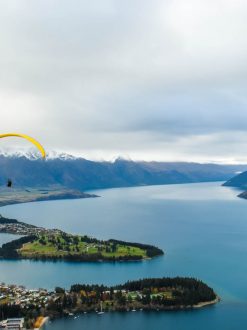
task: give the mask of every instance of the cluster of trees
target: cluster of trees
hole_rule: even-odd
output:
[[[93,291],[102,293],[103,292],[109,290],[111,290],[111,287],[105,286],[102,284],[103,285],[94,284],[90,285],[88,284],[75,284],[71,286],[70,291],[71,292],[77,292],[77,293],[81,291],[89,292]]]
[[[211,288],[206,284],[201,281],[194,278],[174,277],[176,278],[153,278],[145,279],[137,281],[129,281],[122,285],[116,286],[115,289],[123,289],[131,291],[141,291],[145,289],[156,288],[167,288],[172,290],[174,298],[172,303],[175,305],[180,305],[182,304],[187,305],[191,305],[216,299],[216,295],[212,288]],[[164,299],[162,302],[164,304],[168,302]]]
[[[36,238],[37,240],[37,236],[33,235],[29,235],[31,236],[25,236],[7,243],[3,244],[1,248],[0,249],[0,257],[10,259],[15,259],[20,257],[20,256],[17,251],[19,249],[25,244],[31,242],[33,242]]]
[[[128,261],[137,261],[141,260],[142,257],[137,255],[116,256],[104,256],[100,253],[93,253],[89,254],[85,253],[78,254],[74,254],[70,252],[71,253],[69,253],[65,255],[57,255],[55,256],[46,254],[34,255],[26,257],[22,256],[22,258],[27,258],[27,259],[31,258],[35,260],[52,261],[60,261],[65,260],[69,261],[88,262],[97,262],[102,260],[111,262]],[[17,252],[15,257],[14,255],[12,258],[18,258],[20,257]],[[0,252],[0,258],[1,256],[1,250]]]
[[[78,284],[72,285],[70,291],[78,293],[81,292],[95,292],[97,297],[102,300],[104,300],[103,293],[107,291],[109,295],[106,300],[112,300],[118,304],[123,306],[129,303],[132,303],[132,299],[131,295],[128,295],[128,292],[139,292],[140,294],[134,299],[139,303],[143,305],[151,305],[168,307],[169,306],[189,306],[204,302],[211,301],[217,298],[213,290],[201,281],[193,278],[175,277],[177,278],[152,278],[135,281],[130,281],[122,285],[109,287],[102,285],[88,285]],[[156,293],[164,291],[171,293],[171,297],[167,298],[165,295],[159,294],[152,295],[154,289]],[[122,294],[122,290],[125,290],[126,294]]]
[[[18,305],[12,305],[4,304],[0,304],[0,320],[14,317],[20,317],[22,315],[20,306]]]
[[[146,244],[136,243],[128,242],[112,239],[111,239],[106,242],[112,243],[114,245],[121,244],[119,245],[135,247],[145,250],[146,250],[147,256],[149,257],[153,257],[161,255],[165,254],[164,253],[164,251],[154,246]]]
[[[39,237],[38,242],[43,245],[47,245],[49,243],[56,247],[58,250],[62,250],[70,252],[79,252],[79,250],[80,250],[78,245],[80,241],[80,238],[77,236],[71,236],[64,234],[62,234],[61,237],[55,235],[45,236],[43,235]]]
[[[39,237],[39,243],[43,245],[50,243],[55,246],[56,246],[58,250],[62,250],[70,252],[77,252],[77,254],[80,250],[79,244],[82,243],[98,243],[102,241],[98,241],[95,239],[90,239],[86,236],[73,236],[62,232],[61,236],[51,235],[47,237],[43,235]]]
[[[18,223],[18,221],[14,219],[10,219],[6,218],[1,215],[0,216],[0,224],[9,224],[16,223],[14,224]]]

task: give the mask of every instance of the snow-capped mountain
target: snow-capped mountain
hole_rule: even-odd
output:
[[[0,156],[3,156],[9,158],[19,158],[23,157],[28,159],[31,160],[35,160],[40,159],[40,154],[35,148],[23,149],[19,148],[15,150],[11,149],[0,149]],[[59,152],[51,150],[46,153],[46,159],[49,160],[54,159],[58,159],[65,160],[83,158],[81,157],[77,157],[73,155],[67,153],[61,152]]]
[[[118,158],[114,162],[100,161],[93,161],[87,160],[81,157],[76,157],[65,153],[55,152],[48,152],[47,159],[45,162],[36,151],[30,150],[22,150],[18,149],[18,151],[10,153],[5,150],[0,151],[0,185],[4,186],[9,177],[13,182],[14,186],[29,187],[60,185],[67,187],[81,190],[133,186],[161,184],[183,183],[213,181],[226,181],[235,175],[236,171],[243,171],[247,170],[247,166],[241,165],[228,165],[185,163],[145,162],[139,162]]]

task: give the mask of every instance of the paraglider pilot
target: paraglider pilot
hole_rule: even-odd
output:
[[[7,187],[10,188],[12,187],[12,181],[13,180],[9,179],[7,181]]]

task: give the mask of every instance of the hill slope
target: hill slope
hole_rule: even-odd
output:
[[[228,186],[237,187],[242,189],[247,190],[247,171],[244,172],[239,174],[230,179],[226,182],[225,181],[224,186]]]

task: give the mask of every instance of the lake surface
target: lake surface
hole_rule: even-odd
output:
[[[3,216],[14,218],[33,224],[53,228],[59,228],[68,232],[86,234],[104,239],[113,238],[153,244],[165,250],[165,256],[156,258],[150,261],[122,263],[89,263],[25,261],[0,261],[0,281],[25,285],[32,288],[39,287],[53,288],[57,285],[68,288],[72,283],[97,283],[112,284],[121,283],[130,279],[137,279],[147,277],[175,276],[177,275],[198,277],[214,288],[222,298],[222,302],[216,306],[194,311],[158,313],[145,313],[141,312],[121,314],[83,315],[76,319],[70,318],[56,321],[46,326],[47,330],[86,329],[119,330],[124,328],[133,329],[182,329],[244,329],[247,321],[247,201],[237,198],[238,191],[231,188],[223,187],[218,183],[202,183],[198,184],[170,185],[102,190],[94,191],[102,198],[76,200],[56,201],[22,204],[3,207],[0,212]]]

